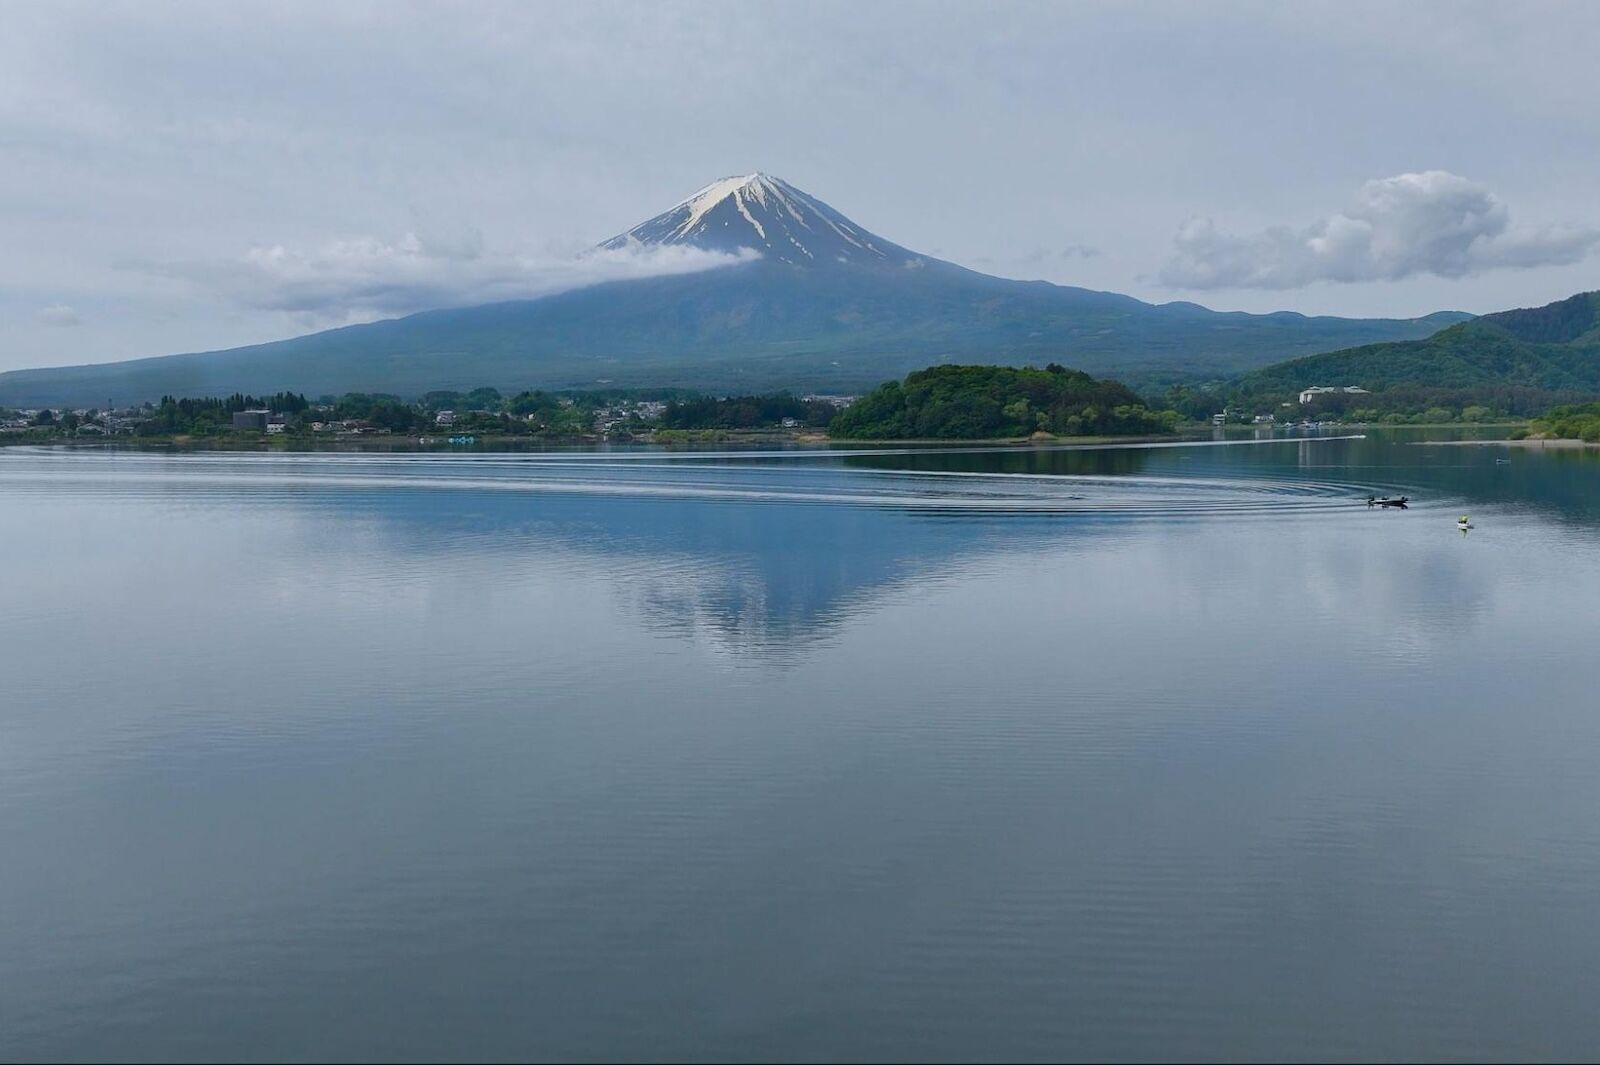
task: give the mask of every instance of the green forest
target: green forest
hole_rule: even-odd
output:
[[[271,396],[259,397],[236,393],[228,398],[180,398],[169,395],[163,397],[140,426],[140,435],[159,435],[175,433],[202,433],[218,431],[229,426],[232,414],[250,409],[265,409],[274,413],[297,414],[308,409],[309,401],[301,393],[281,392]]]
[[[843,439],[979,439],[1027,437],[1039,431],[1063,436],[1164,434],[1175,430],[1181,418],[1176,411],[1152,411],[1139,396],[1122,384],[1052,364],[1043,369],[966,365],[939,366],[909,374],[903,381],[884,384],[839,413],[829,426],[830,436]]]
[[[1585,404],[1556,406],[1529,424],[1528,435],[1582,440],[1591,443],[1600,443],[1600,401]]]
[[[661,417],[661,426],[666,429],[681,430],[721,429],[726,430],[754,429],[778,425],[791,418],[796,425],[825,429],[835,415],[836,407],[826,402],[802,399],[785,393],[778,394],[686,399],[670,402]]]
[[[1499,312],[1451,326],[1424,340],[1375,344],[1314,355],[1276,364],[1243,376],[1240,383],[1246,391],[1287,393],[1318,384],[1359,384],[1375,393],[1400,388],[1429,389],[1465,395],[1512,389],[1549,395],[1578,392],[1593,395],[1600,387],[1600,294],[1591,291],[1541,307]]]

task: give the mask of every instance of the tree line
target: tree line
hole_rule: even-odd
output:
[[[1528,435],[1541,435],[1567,439],[1577,439],[1592,443],[1600,443],[1600,402],[1592,402],[1584,404],[1561,405],[1553,408],[1531,422],[1528,431]]]
[[[782,424],[790,418],[798,425],[821,429],[827,427],[836,414],[837,407],[831,403],[795,397],[787,393],[750,395],[721,398],[694,398],[669,402],[659,421],[663,428],[689,430],[716,429],[734,430],[763,428]]]

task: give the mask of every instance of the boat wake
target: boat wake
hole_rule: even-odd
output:
[[[931,456],[972,454],[970,448],[905,452],[608,452],[513,454],[419,454],[385,455],[350,453],[243,454],[231,453],[166,454],[15,449],[0,459],[0,484],[21,492],[30,484],[78,483],[112,491],[181,490],[244,496],[286,492],[415,490],[526,493],[885,508],[931,513],[1036,514],[1118,518],[1166,518],[1269,515],[1359,509],[1377,486],[1327,479],[1212,472],[1172,476],[939,470],[853,465],[848,461],[871,455],[875,461],[906,453],[925,463]]]

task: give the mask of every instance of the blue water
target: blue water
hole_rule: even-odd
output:
[[[514,455],[190,454],[0,449],[0,1059],[448,1059],[850,1060],[1592,1058],[1599,1043],[1599,716],[1600,460],[1588,454],[1416,445],[1418,435],[1171,447],[880,452],[556,452]],[[1406,512],[1367,509],[1372,491],[1413,495]]]

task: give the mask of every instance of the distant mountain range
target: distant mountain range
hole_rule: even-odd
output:
[[[1242,384],[1262,390],[1296,390],[1317,385],[1357,385],[1375,392],[1399,386],[1472,390],[1493,387],[1525,388],[1553,392],[1600,393],[1600,292],[1587,292],[1538,308],[1509,310],[1454,324],[1423,340],[1372,344],[1295,359],[1246,375]]]
[[[172,394],[377,391],[411,395],[434,389],[631,386],[681,386],[715,391],[793,389],[856,391],[937,362],[1063,363],[1098,374],[1194,373],[1213,377],[1353,344],[1422,338],[1468,315],[1447,311],[1417,319],[1354,319],[1213,311],[1188,302],[1153,305],[1124,295],[985,275],[893,244],[784,181],[760,173],[717,181],[663,213],[604,243],[606,249],[667,245],[759,253],[746,261],[701,272],[612,282],[529,300],[438,310],[248,347],[87,366],[0,373],[0,404],[19,406],[137,401]]]

